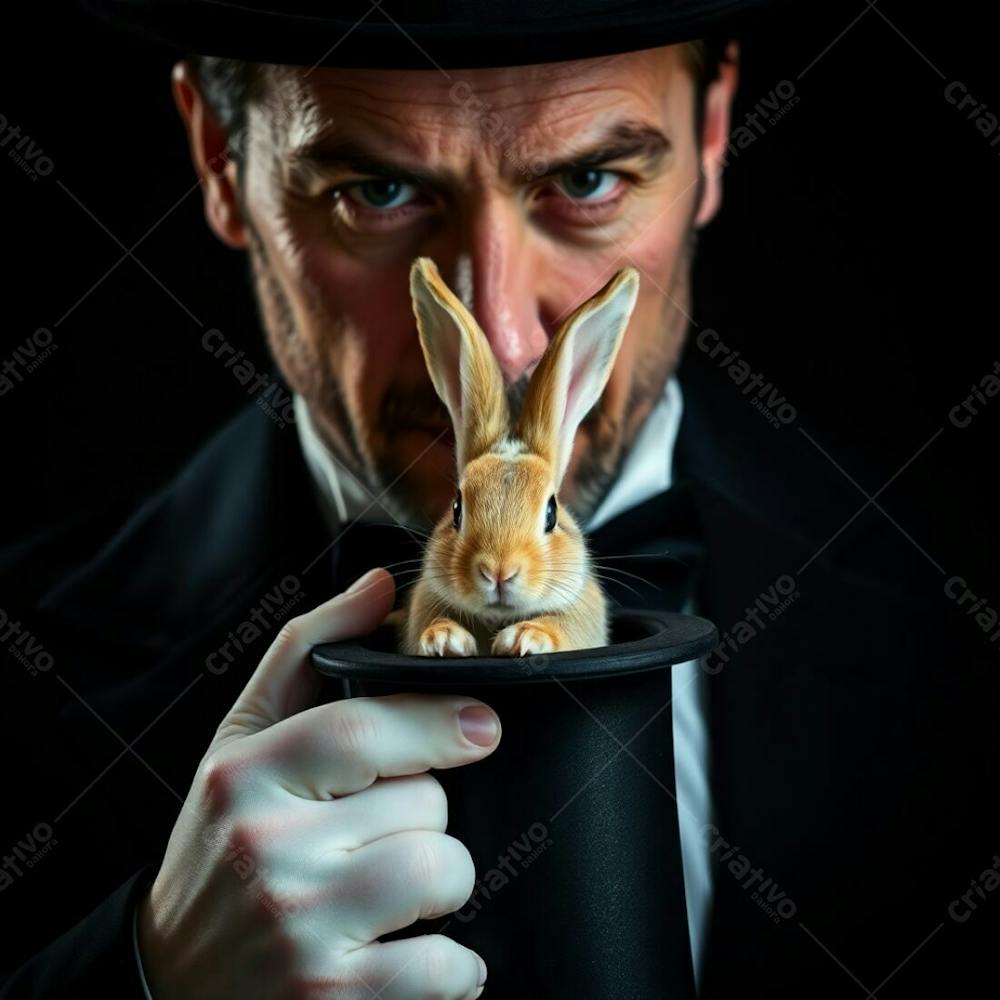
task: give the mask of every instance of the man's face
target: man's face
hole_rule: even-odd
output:
[[[318,430],[336,455],[375,495],[393,484],[384,502],[404,518],[437,518],[450,506],[455,486],[453,443],[447,412],[431,387],[417,335],[408,287],[410,264],[419,255],[429,256],[476,317],[496,356],[515,407],[532,369],[561,322],[626,263],[640,268],[639,299],[607,390],[579,431],[562,491],[563,500],[585,519],[606,493],[644,417],[655,403],[678,358],[687,320],[689,268],[693,231],[715,211],[718,184],[702,179],[706,150],[732,95],[710,107],[703,137],[695,134],[694,82],[678,45],[621,55],[528,67],[442,71],[348,70],[266,66],[262,96],[250,104],[242,189],[224,238],[249,249],[260,307],[272,353],[289,383],[306,401]]]

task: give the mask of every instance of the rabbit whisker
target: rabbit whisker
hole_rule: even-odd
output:
[[[661,553],[628,553],[598,556],[593,554],[592,558],[596,560],[604,561],[608,560],[654,558],[660,559],[665,556],[676,559],[676,556],[671,556],[669,550],[665,550]]]
[[[639,574],[634,573],[615,567],[600,566],[597,568],[606,573],[615,573],[623,575],[644,583],[649,586],[656,586],[650,580]]]
[[[628,590],[636,596],[636,597],[641,599],[641,594],[637,589],[628,584],[623,581],[608,577],[604,577],[598,574],[595,574],[597,578],[603,582],[618,585]]]
[[[599,570],[592,569],[590,575],[595,579],[616,584],[625,587],[634,593],[639,596],[637,591],[623,580],[609,576]],[[642,581],[651,586],[648,581]]]
[[[618,573],[632,578],[651,586],[656,586],[650,580],[638,574],[622,569],[619,567],[605,566],[601,561],[593,560],[591,565],[594,569],[603,571],[607,573]],[[567,562],[561,565],[575,566],[579,563],[571,562]],[[549,564],[558,566],[561,564]]]
[[[392,521],[365,521],[360,523],[397,528],[409,534],[416,534],[428,539],[432,534],[424,530]]]
[[[395,562],[379,564],[384,568],[388,570],[409,564],[419,564],[424,562],[423,556],[417,558],[400,560]]]
[[[631,553],[593,557],[600,561],[623,559],[640,559],[644,558],[655,559],[662,559],[665,557],[690,569],[691,564],[671,553],[669,549],[665,549],[661,552],[647,553]]]

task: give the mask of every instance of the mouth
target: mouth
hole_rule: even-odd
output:
[[[494,600],[495,601],[483,601],[483,610],[491,615],[507,616],[516,615],[518,612],[518,605],[511,602]]]

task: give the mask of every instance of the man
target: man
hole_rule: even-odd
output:
[[[416,41],[385,22],[357,65],[320,45],[313,68],[291,17],[279,21],[269,58],[260,22],[245,50],[251,64],[194,58],[178,63],[173,86],[214,233],[249,256],[263,324],[282,381],[295,393],[296,437],[281,432],[267,414],[268,395],[224,430],[98,554],[31,605],[37,627],[65,666],[68,723],[76,734],[99,719],[141,748],[161,797],[114,804],[114,868],[135,873],[102,905],[13,976],[8,995],[131,991],[162,995],[479,996],[488,971],[479,957],[443,936],[377,941],[388,933],[462,906],[475,877],[465,848],[446,834],[446,802],[428,769],[469,765],[497,747],[502,721],[472,699],[403,698],[321,704],[307,658],[312,644],[368,631],[390,610],[394,590],[384,569],[354,578],[347,522],[388,517],[419,528],[451,505],[453,462],[446,415],[429,384],[414,331],[406,278],[413,257],[431,255],[481,323],[515,402],[557,324],[627,260],[643,274],[639,300],[607,391],[579,434],[563,500],[595,530],[671,486],[674,465],[693,483],[707,556],[696,602],[728,638],[690,680],[705,684],[708,701],[677,700],[678,792],[699,805],[701,843],[686,842],[685,879],[701,994],[842,995],[841,961],[863,982],[879,982],[920,941],[929,911],[908,912],[906,865],[933,854],[928,880],[944,891],[979,855],[954,853],[967,801],[943,818],[926,807],[952,773],[943,758],[928,765],[925,793],[893,785],[922,725],[950,722],[918,699],[896,723],[899,752],[884,742],[883,713],[895,704],[891,655],[899,634],[928,620],[908,599],[820,566],[801,590],[784,582],[816,549],[713,491],[720,451],[705,404],[682,407],[675,373],[686,333],[694,235],[717,213],[737,68],[734,45],[714,58],[697,41],[709,18],[621,36],[609,24],[567,25],[562,43],[521,26],[518,57],[471,58],[467,40]],[[801,601],[794,627],[772,629],[753,601],[770,584],[780,599]],[[706,802],[702,712],[711,743],[713,809]],[[848,621],[866,638],[863,658],[833,628]],[[236,370],[236,353],[211,331],[205,344]],[[205,10],[205,46],[220,52],[217,17]],[[904,803],[928,827],[924,837],[898,822]],[[948,653],[928,630],[925,662]],[[81,770],[95,776],[106,762],[97,751]],[[922,971],[945,969],[946,944]],[[161,34],[174,37],[179,25],[162,12]],[[849,675],[849,692],[834,684],[836,669]]]

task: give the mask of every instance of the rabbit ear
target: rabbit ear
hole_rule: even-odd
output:
[[[485,452],[509,433],[509,412],[501,372],[487,340],[473,317],[442,279],[434,262],[429,257],[417,257],[410,269],[410,292],[420,340],[431,380],[439,396],[450,412],[456,440],[457,462],[460,471],[472,459]]]
[[[574,311],[552,339],[532,375],[518,422],[516,434],[534,452],[547,458],[555,469],[557,489],[570,461],[576,429],[605,389],[637,297],[640,274],[633,266],[622,269],[594,296]]]

